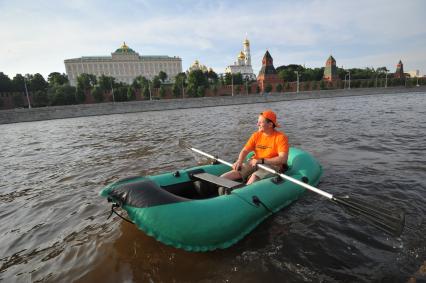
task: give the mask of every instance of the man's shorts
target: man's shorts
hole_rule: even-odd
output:
[[[247,182],[251,175],[254,175],[260,179],[263,179],[275,175],[265,170],[255,167],[249,166],[251,165],[247,163],[243,163],[241,170],[239,172],[244,182]],[[278,172],[282,172],[280,166],[264,165]]]

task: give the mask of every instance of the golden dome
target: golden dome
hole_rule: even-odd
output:
[[[241,50],[238,57],[240,59],[245,59],[245,56],[243,52]]]
[[[246,38],[243,42],[244,45],[249,45],[250,44],[248,39]]]
[[[121,47],[123,49],[128,49],[128,47],[124,41],[123,44]]]

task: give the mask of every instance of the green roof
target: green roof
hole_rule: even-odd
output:
[[[137,53],[135,51],[127,46],[125,42],[124,42],[122,46],[115,51],[115,53],[122,53],[126,54],[128,53],[133,54]]]

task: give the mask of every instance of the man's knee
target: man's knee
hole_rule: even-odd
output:
[[[259,180],[260,178],[258,177],[254,174],[252,174],[248,180],[246,184],[247,184],[247,185],[255,182]]]

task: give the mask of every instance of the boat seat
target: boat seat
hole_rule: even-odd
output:
[[[191,175],[194,177],[192,178],[214,184],[218,186],[227,188],[228,189],[234,189],[243,185],[242,183],[231,180],[221,177],[208,173],[198,173],[198,174]]]

